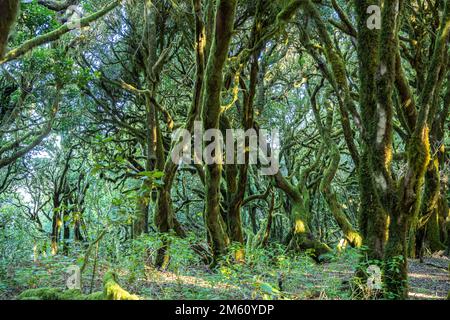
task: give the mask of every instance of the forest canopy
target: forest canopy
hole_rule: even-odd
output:
[[[222,299],[446,299],[450,289],[450,193],[449,189],[450,159],[450,0],[64,0],[0,0],[0,299],[67,300]]]

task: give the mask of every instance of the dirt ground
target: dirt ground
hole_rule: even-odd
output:
[[[417,260],[409,260],[409,279],[410,291],[409,295],[411,299],[446,299],[448,294],[450,291],[450,281],[449,270],[448,270],[450,261],[449,257],[436,255],[432,257],[425,258],[423,263],[421,263]]]

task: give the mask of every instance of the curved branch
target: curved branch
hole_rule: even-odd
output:
[[[25,42],[18,47],[15,48],[6,53],[4,57],[0,61],[0,65],[10,61],[14,60],[30,51],[39,46],[59,39],[60,37],[69,32],[72,31],[68,24],[65,24],[59,28],[55,30],[40,36],[38,36]],[[81,27],[85,27],[96,20],[102,17],[111,11],[119,5],[121,1],[114,1],[105,7],[101,10],[91,15],[81,19],[79,22]]]

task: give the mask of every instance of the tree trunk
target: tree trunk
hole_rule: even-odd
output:
[[[7,46],[9,35],[14,24],[17,18],[19,10],[20,2],[19,0],[2,0],[0,3],[1,20],[0,21],[0,59],[4,56],[5,50]]]
[[[150,192],[148,191],[146,185],[148,183],[144,182],[139,192],[144,193],[137,196],[136,203],[136,216],[133,222],[133,236],[134,238],[138,237],[143,234],[148,233],[148,219],[149,219],[148,215],[150,199]]]
[[[192,7],[195,18],[195,27],[196,75],[192,104],[186,122],[185,129],[192,133],[194,125],[200,114],[203,85],[204,80],[205,58],[205,48],[207,43],[205,26],[203,22],[201,0],[192,0]],[[166,233],[174,228],[178,236],[184,237],[185,233],[175,216],[173,209],[173,205],[171,195],[171,190],[176,174],[178,168],[178,164],[173,163],[170,153],[165,162],[164,169],[163,184],[158,193],[156,210],[155,215],[155,224],[159,232]],[[165,243],[157,252],[156,266],[161,267],[168,262],[167,250],[167,246]],[[178,143],[178,141],[173,141],[173,144]],[[172,145],[171,150],[174,150]]]
[[[221,109],[221,94],[223,78],[223,70],[228,53],[229,45],[231,40],[237,3],[237,0],[219,0],[216,7],[215,28],[212,45],[207,64],[205,78],[205,90],[203,104],[203,122],[205,130],[219,128],[219,121]],[[210,239],[210,244],[215,262],[221,256],[226,253],[229,241],[220,212],[220,184],[222,169],[222,163],[214,163],[206,166],[206,179],[205,188],[206,200],[205,214],[206,224]]]
[[[51,241],[51,251],[52,255],[56,255],[58,252],[58,245],[60,232],[60,228],[62,224],[61,217],[60,219],[60,214],[57,206],[57,208],[53,210],[52,224]]]
[[[331,248],[327,245],[315,239],[310,229],[309,225],[311,216],[307,208],[305,208],[304,204],[301,198],[296,197],[291,199],[292,203],[292,220],[293,224],[292,229],[292,237],[289,244],[289,249],[296,251],[306,251],[310,253],[313,258],[319,261],[321,255],[331,252]]]
[[[308,209],[305,204],[305,200],[298,188],[293,186],[278,172],[278,173],[275,177],[276,186],[287,194],[291,203],[291,228],[289,244],[288,246],[290,250],[299,251],[309,251],[314,259],[319,260],[320,256],[331,251],[329,246],[315,239],[309,227],[311,217]]]
[[[387,213],[380,203],[374,181],[375,179],[373,169],[374,163],[373,158],[373,154],[377,148],[376,144],[377,130],[377,119],[378,121],[376,95],[377,89],[375,76],[378,68],[377,58],[378,60],[379,31],[376,29],[370,30],[367,26],[367,22],[371,15],[367,13],[367,8],[371,5],[378,5],[378,1],[358,0],[354,1],[356,7],[358,30],[358,50],[359,66],[360,88],[360,110],[363,130],[362,141],[362,151],[360,159],[359,174],[360,198],[360,227],[363,238],[363,244],[368,248],[367,259],[383,260],[384,249],[387,238]]]

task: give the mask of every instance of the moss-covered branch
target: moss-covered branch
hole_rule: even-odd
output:
[[[25,42],[18,47],[15,48],[6,53],[0,60],[0,65],[10,61],[14,60],[30,51],[35,48],[39,46],[59,39],[60,37],[69,32],[72,31],[68,24],[64,24],[64,25],[55,30],[40,36],[38,36]],[[86,27],[91,23],[102,17],[111,11],[119,5],[121,1],[114,1],[99,11],[93,14],[79,20],[79,22],[81,27]]]
[[[311,105],[318,129],[323,141],[324,145],[329,146],[329,152],[330,162],[323,175],[323,177],[320,183],[320,190],[322,193],[332,214],[342,231],[346,240],[354,247],[359,247],[362,243],[362,238],[358,232],[351,224],[338,201],[337,196],[332,184],[338,170],[341,158],[339,149],[331,137],[330,129],[332,122],[334,110],[330,108],[328,110],[328,118],[327,125],[323,125],[317,105],[316,97],[319,89],[317,88],[310,96]]]
[[[352,98],[349,85],[344,61],[332,41],[325,24],[321,17],[320,13],[314,4],[309,0],[303,0],[302,3],[305,13],[313,18],[320,38],[323,42],[327,61],[330,66],[331,72],[328,71],[324,74],[335,90],[340,104],[341,122],[344,132],[344,137],[348,148],[354,162],[357,167],[359,166],[359,154],[354,142],[354,136],[350,121],[350,115],[352,116],[359,130],[360,116],[357,111]],[[305,30],[305,36],[306,44],[308,47],[309,37]],[[315,54],[310,47],[309,51],[314,56]]]
[[[0,169],[13,163],[30,152],[37,146],[49,135],[51,131],[57,114],[60,106],[61,96],[61,88],[57,88],[57,92],[52,105],[50,109],[50,118],[44,127],[34,136],[31,134],[26,134],[24,137],[20,138],[11,144],[4,147],[0,149]],[[10,150],[20,146],[26,139],[33,137],[31,142],[24,146],[22,146],[11,154],[2,158],[2,153]]]

